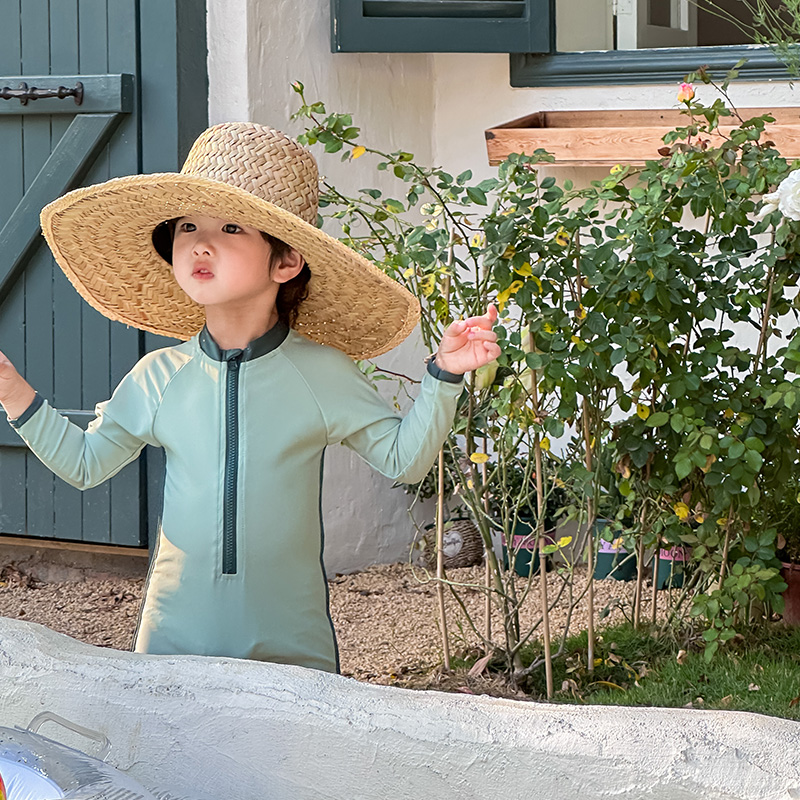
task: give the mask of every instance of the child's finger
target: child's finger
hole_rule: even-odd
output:
[[[494,305],[490,304],[485,314],[468,318],[464,322],[470,327],[479,326],[485,328],[491,328],[497,320],[497,311]]]
[[[496,333],[494,331],[482,329],[483,328],[474,327],[469,329],[467,333],[468,338],[472,341],[476,341],[480,340],[487,341],[496,341],[497,337]]]

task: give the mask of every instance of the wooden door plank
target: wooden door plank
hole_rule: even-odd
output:
[[[82,409],[93,409],[96,403],[107,399],[111,392],[109,369],[110,365],[110,322],[84,302],[82,310],[81,359],[83,364]],[[80,67],[82,72],[108,72],[109,57],[108,48],[108,4],[106,0],[80,0],[79,21],[80,55]],[[108,481],[83,493],[83,530],[82,537],[84,541],[110,542],[111,510],[111,487]],[[111,175],[108,146],[96,158],[85,178],[85,183],[89,185],[109,179]]]
[[[82,115],[74,118],[67,132],[47,159],[10,218],[0,232],[0,301],[17,277],[33,247],[39,243],[38,212],[42,207],[74,186],[92,162],[93,157],[102,149],[118,123],[120,114]],[[26,127],[25,143],[34,139],[33,132],[38,129]],[[25,175],[36,175],[31,169]],[[49,139],[49,121],[47,134]],[[28,126],[33,121],[27,120]]]
[[[53,280],[53,392],[51,401],[57,409],[80,409],[82,372],[80,360],[80,349],[75,344],[80,341],[81,327],[81,305],[83,301],[51,257]],[[78,0],[61,0],[50,5],[50,63],[52,75],[77,76],[79,72],[78,41]],[[56,478],[53,487],[54,503],[53,538],[65,540],[80,540],[82,536],[83,516],[82,512],[83,504],[81,492]],[[71,123],[71,117],[65,113],[51,116],[51,150],[55,149]],[[82,76],[86,91],[86,98],[81,108],[84,112],[89,104],[99,94],[98,87],[91,85],[91,80]],[[75,85],[68,81],[64,85]]]
[[[28,269],[22,274],[20,265],[14,265],[14,279],[20,276],[24,289],[25,355],[23,374],[46,398],[52,395],[52,302],[51,273],[46,254],[34,245],[38,238],[34,220],[30,220],[36,209],[30,209],[27,228],[34,234],[25,245],[24,256]],[[49,74],[49,0],[29,0],[21,4],[20,29],[22,33],[22,74]],[[33,455],[28,453],[26,480],[26,531],[29,536],[51,537],[53,525],[53,496],[54,476]],[[40,173],[50,154],[50,119],[42,116],[22,117],[24,194],[28,197],[36,183],[41,186]],[[6,227],[19,224],[20,218],[15,209]]]
[[[26,530],[26,466],[29,455],[24,447],[3,447],[0,462],[0,532],[5,533],[24,534]],[[0,315],[0,340],[3,350],[14,363],[23,365],[25,351],[23,318],[24,312],[24,287],[21,281],[10,293],[4,301]],[[18,436],[3,418],[1,424],[6,427],[8,434],[21,442]]]
[[[111,480],[110,513],[111,541],[115,544],[129,546],[147,545],[146,519],[147,505],[143,482],[145,470],[144,455],[139,460],[127,466]],[[108,10],[107,32],[108,40],[108,69],[114,72],[132,72],[136,67],[138,43],[136,38],[137,24],[135,3],[110,3]],[[115,387],[143,353],[143,336],[136,330],[118,323],[110,323],[110,387]],[[136,145],[138,134],[138,114],[131,114],[125,119],[109,144],[109,166],[112,177],[140,172],[139,151]]]

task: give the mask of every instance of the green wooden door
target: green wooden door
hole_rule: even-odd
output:
[[[190,141],[206,125],[207,87],[205,67],[204,2],[183,0],[0,0],[0,91],[0,153],[3,160],[0,197],[0,346],[38,391],[84,428],[96,403],[104,399],[145,350],[164,343],[125,326],[108,321],[82,301],[55,264],[40,236],[37,217],[42,206],[67,190],[126,174],[177,169]],[[158,514],[162,468],[159,455],[150,452],[101,486],[81,494],[54,477],[25,447],[4,420],[0,425],[0,534],[144,546]],[[82,97],[18,99],[23,87],[82,89]]]

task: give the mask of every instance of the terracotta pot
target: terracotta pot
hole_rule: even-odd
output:
[[[795,626],[800,626],[800,564],[792,563],[783,563],[781,574],[788,586],[783,594],[784,602],[784,608],[783,621],[787,624]]]

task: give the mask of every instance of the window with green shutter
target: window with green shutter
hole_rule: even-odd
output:
[[[546,52],[550,51],[550,0],[331,0],[332,52],[482,52],[523,53]]]
[[[717,74],[727,71],[743,58],[748,60],[740,75],[742,80],[759,81],[789,78],[787,71],[769,47],[753,47],[748,27],[754,24],[753,10],[740,0],[684,0],[331,0],[332,48],[334,52],[489,52],[510,53],[510,84],[515,87],[671,83],[704,65]]]

